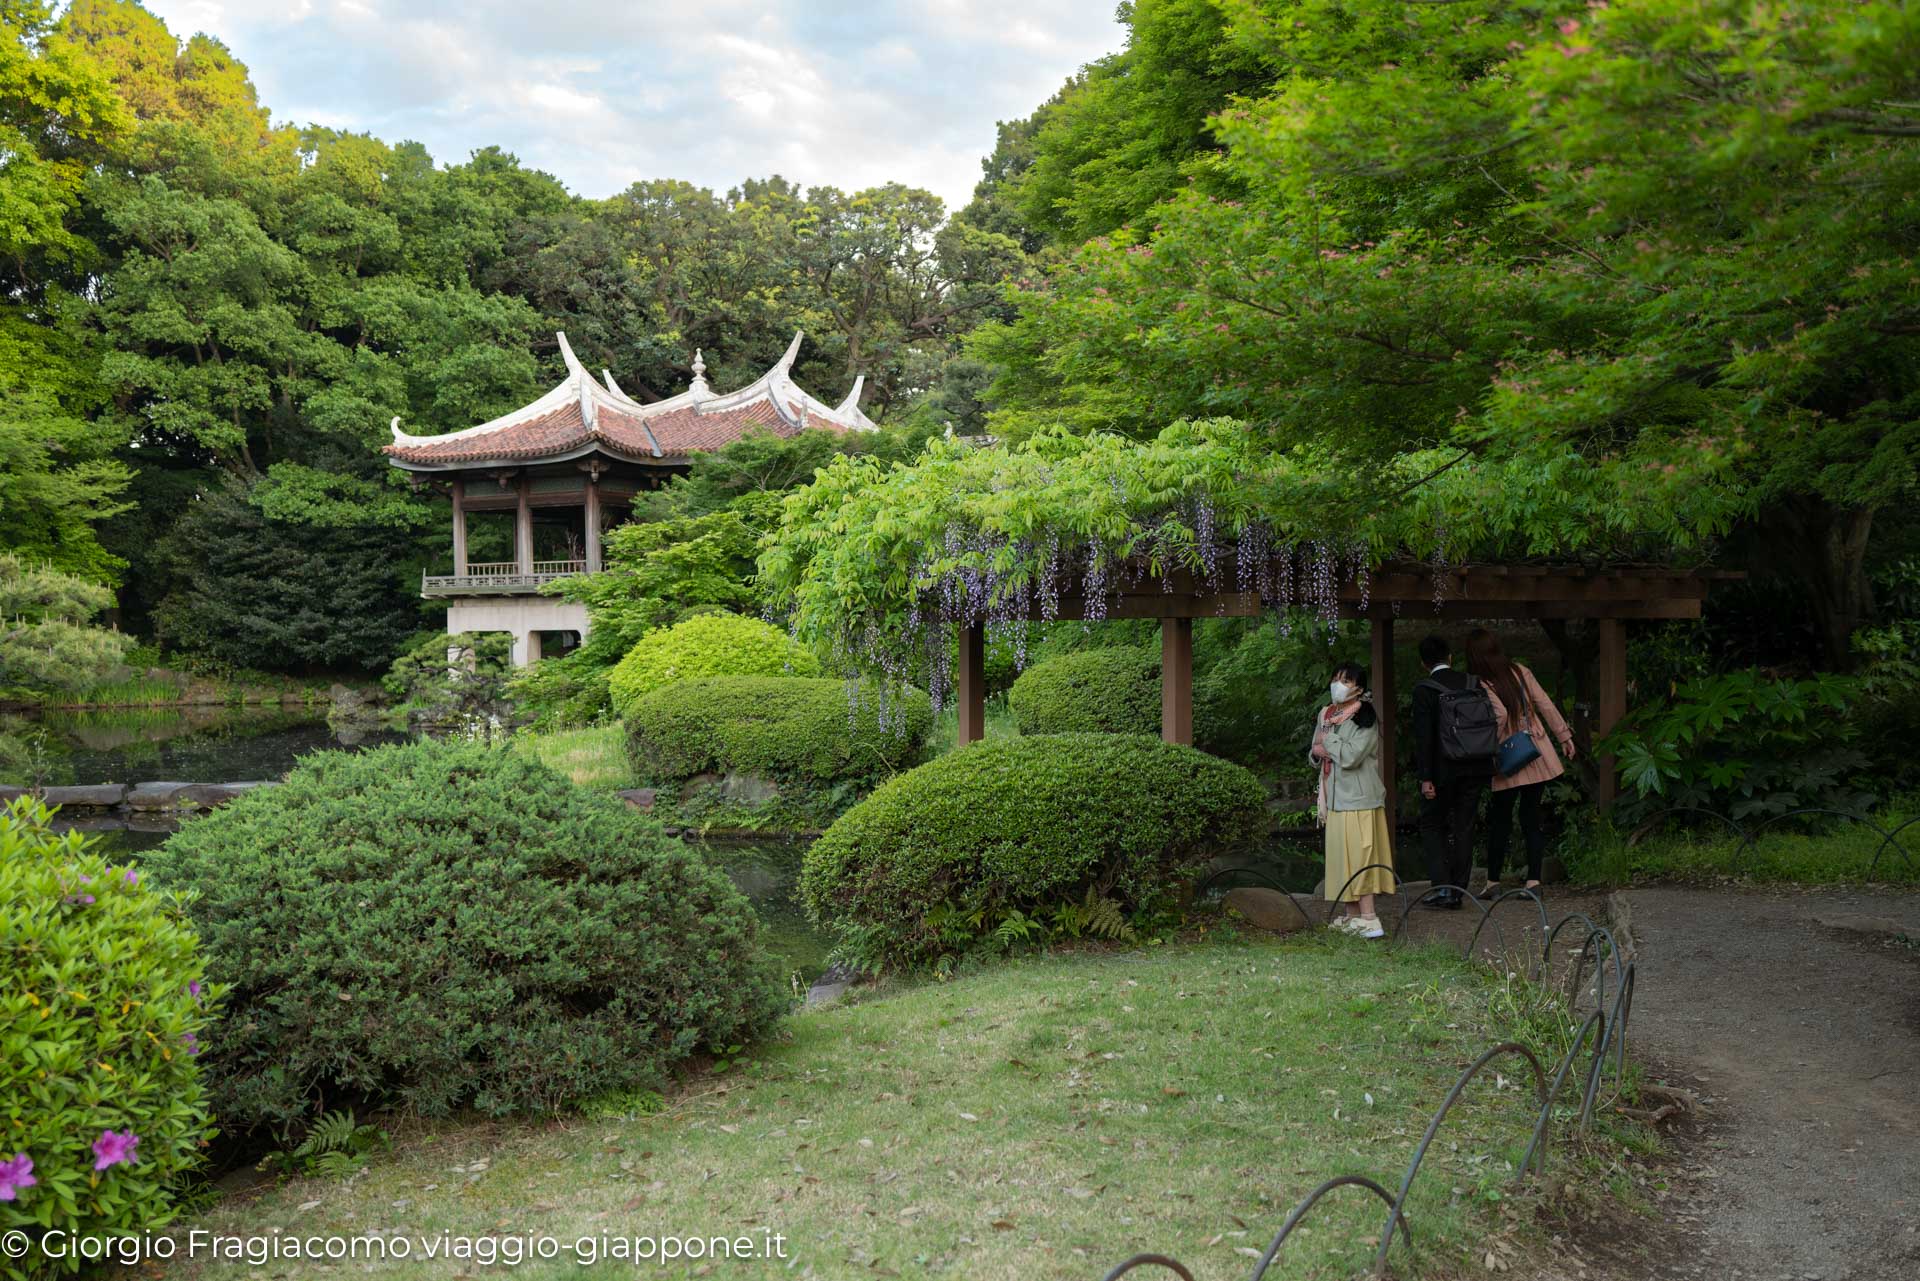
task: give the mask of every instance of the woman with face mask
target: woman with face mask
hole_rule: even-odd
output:
[[[1325,828],[1326,896],[1347,903],[1347,912],[1333,921],[1329,928],[1367,938],[1381,938],[1385,934],[1375,912],[1375,894],[1392,892],[1390,835],[1385,814],[1385,794],[1380,771],[1378,718],[1367,691],[1367,670],[1357,664],[1343,663],[1334,670],[1329,686],[1330,703],[1317,716],[1310,758],[1318,774],[1317,812]]]

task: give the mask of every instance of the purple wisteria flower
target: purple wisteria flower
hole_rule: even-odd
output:
[[[12,1201],[16,1199],[18,1190],[36,1185],[37,1181],[32,1175],[33,1165],[31,1158],[24,1153],[17,1152],[11,1160],[0,1161],[0,1201]]]
[[[96,1158],[93,1168],[97,1171],[103,1170],[120,1163],[135,1163],[139,1138],[130,1130],[124,1133],[107,1130],[91,1145]]]

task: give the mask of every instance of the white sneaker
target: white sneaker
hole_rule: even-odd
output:
[[[1350,915],[1343,914],[1329,922],[1328,929],[1334,932],[1346,934],[1356,933],[1358,918]]]
[[[1378,939],[1385,936],[1385,932],[1377,916],[1370,916],[1357,918],[1347,918],[1355,922],[1349,931],[1359,937],[1367,939]]]

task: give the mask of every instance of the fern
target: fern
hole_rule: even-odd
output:
[[[367,1155],[376,1148],[385,1148],[390,1142],[389,1136],[376,1125],[359,1123],[351,1110],[338,1110],[321,1114],[300,1143],[290,1151],[280,1151],[270,1154],[260,1165],[276,1165],[283,1177],[302,1175],[335,1179],[348,1177],[364,1167]]]

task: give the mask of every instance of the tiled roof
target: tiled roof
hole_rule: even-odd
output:
[[[581,367],[562,333],[560,340],[569,378],[527,407],[475,427],[433,438],[403,434],[395,420],[394,441],[383,449],[395,466],[430,469],[528,461],[580,453],[595,448],[637,461],[667,463],[684,460],[693,453],[716,450],[759,429],[789,436],[806,429],[865,430],[874,426],[858,408],[859,382],[843,404],[832,408],[810,397],[791,382],[788,372],[801,340],[798,334],[780,362],[754,383],[732,393],[716,396],[705,386],[702,363],[696,358],[694,383],[689,390],[665,401],[645,405],[628,398],[608,376],[604,388]]]

